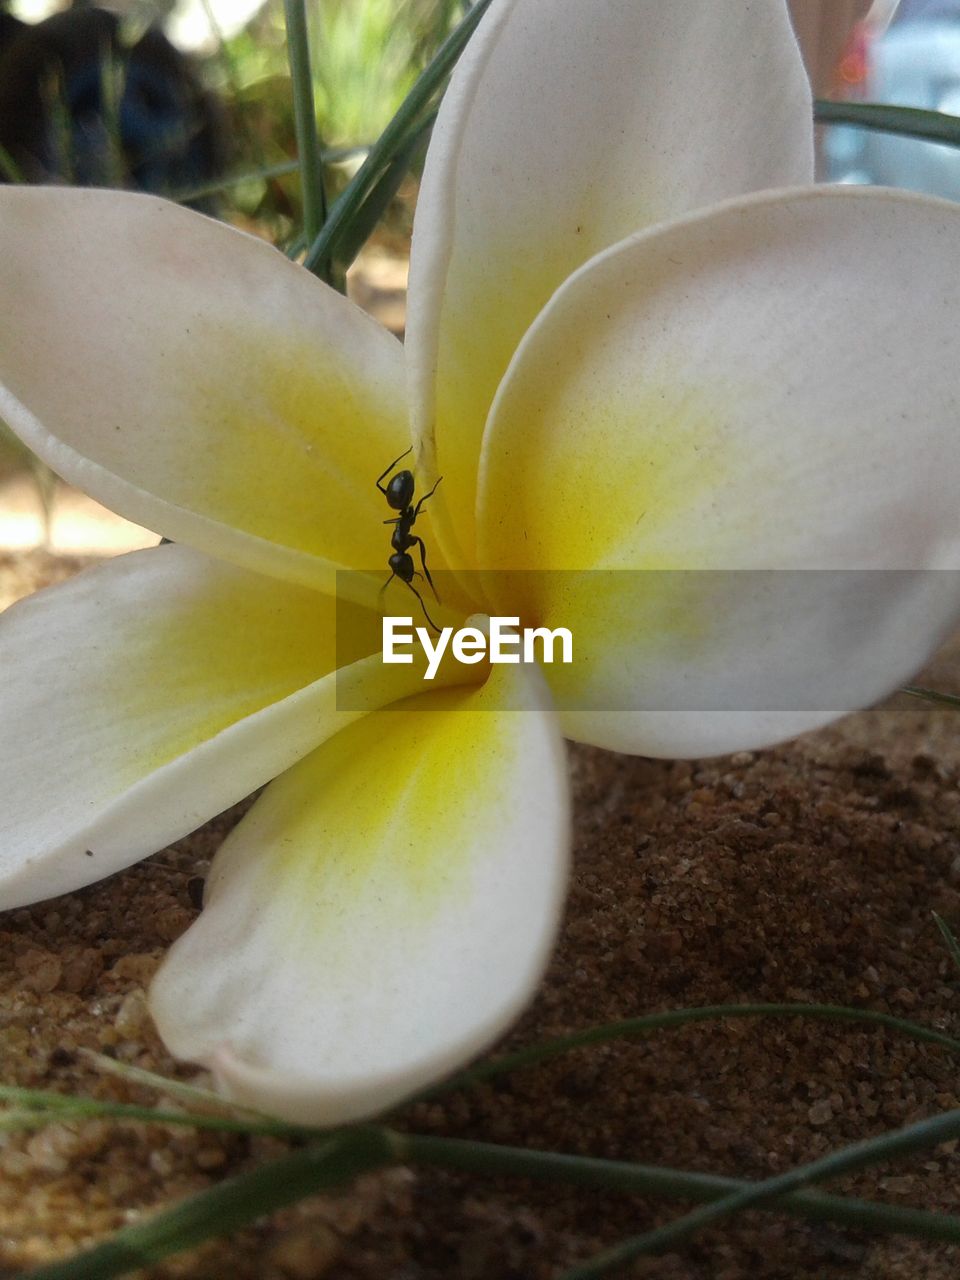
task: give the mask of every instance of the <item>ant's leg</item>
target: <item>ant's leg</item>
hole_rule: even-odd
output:
[[[378,593],[378,599],[382,598],[383,595],[387,588],[393,580],[396,575],[393,571],[390,576],[380,589]]]
[[[385,525],[395,525],[400,523],[401,516],[393,519],[388,519],[381,522]]]
[[[424,575],[429,583],[437,602],[440,603],[439,596],[431,575],[426,563],[426,554],[425,545],[422,538],[414,536],[412,542],[418,545],[421,557],[421,561]]]
[[[444,476],[440,476],[431,490],[420,498],[414,512],[414,520],[417,518],[424,503],[431,497],[432,497]]]
[[[425,617],[431,627],[440,635],[441,629],[435,623],[429,615],[422,597],[411,582],[405,583],[419,601]]]
[[[381,482],[396,466],[399,461],[412,451],[413,446],[411,446],[388,466],[376,481],[376,487],[386,496],[386,491]]]

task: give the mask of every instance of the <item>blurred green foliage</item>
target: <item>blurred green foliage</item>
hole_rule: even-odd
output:
[[[328,184],[333,196],[361,162],[364,149],[382,133],[425,66],[468,7],[463,0],[318,0],[309,8],[312,62],[319,131],[325,150],[348,155],[328,166]],[[235,172],[255,174],[296,156],[296,147],[285,38],[282,0],[269,0],[244,31],[231,39],[220,41],[219,53],[210,60],[208,70],[227,105],[235,139]],[[228,189],[228,203],[241,218],[254,218],[262,231],[278,242],[288,241],[300,225],[299,174],[254,178]],[[402,235],[407,221],[401,208],[392,211]]]
[[[314,35],[314,69],[320,125],[327,142],[336,145],[355,144],[378,137],[405,98],[420,71],[451,28],[461,6],[454,0],[326,0],[317,7]]]

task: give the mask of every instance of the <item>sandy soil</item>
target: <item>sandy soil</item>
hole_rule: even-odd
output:
[[[576,869],[562,939],[541,994],[509,1042],[518,1046],[562,1031],[651,1010],[718,1002],[768,1000],[837,1001],[887,1011],[960,1035],[960,977],[946,956],[930,915],[935,909],[960,927],[960,715],[919,709],[903,698],[790,746],[701,763],[652,762],[578,748],[570,756],[576,792]],[[574,1055],[405,1115],[420,1130],[759,1178],[846,1143],[960,1104],[956,1065],[946,1051],[881,1032],[795,1020],[710,1024]],[[256,1280],[546,1280],[564,1265],[677,1212],[676,1206],[517,1181],[400,1170],[369,1177],[344,1195],[314,1199],[240,1234],[139,1274],[161,1278]],[[161,1072],[175,1071],[144,1015],[144,988],[163,951],[193,918],[187,881],[200,874],[230,821],[228,816],[124,874],[77,894],[0,917],[0,1061],[5,1081],[130,1099],[139,1096],[124,1083],[94,1074],[76,1050],[85,1045]],[[281,1149],[275,1142],[97,1123],[0,1137],[0,1272],[16,1275]],[[631,1274],[666,1280],[841,1280],[946,1280],[960,1271],[958,1250],[755,1214],[707,1233],[676,1254],[638,1265]],[[831,1189],[960,1213],[960,1156],[951,1144]],[[0,602],[71,571],[75,563],[36,553],[0,560]],[[960,688],[960,654],[927,673],[941,688]]]

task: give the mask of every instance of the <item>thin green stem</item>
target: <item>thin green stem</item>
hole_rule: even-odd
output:
[[[0,1109],[0,1133],[13,1132],[44,1128],[59,1118],[46,1109],[36,1110],[23,1109],[19,1110],[9,1109]]]
[[[382,135],[370,150],[365,162],[331,207],[324,225],[309,247],[304,262],[308,269],[317,273],[323,262],[337,257],[338,240],[349,230],[354,217],[377,182],[382,172],[405,146],[409,133],[417,128],[422,115],[454,65],[491,1],[477,0],[463,20],[445,41],[426,69],[422,73]]]
[[[399,1156],[406,1163],[497,1176],[512,1176],[559,1182],[581,1187],[708,1203],[758,1185],[742,1180],[654,1166],[413,1134],[394,1134]],[[885,1233],[903,1233],[923,1238],[960,1244],[960,1217],[880,1204],[813,1191],[793,1191],[780,1196],[767,1207],[799,1217]]]
[[[815,118],[819,123],[844,124],[960,147],[960,117],[933,111],[882,104],[818,100],[815,104]]]
[[[308,241],[315,240],[327,216],[320,147],[317,128],[306,13],[305,0],[284,0],[289,64],[292,84],[296,134],[301,177],[304,231]],[[317,274],[325,274],[323,262],[318,260]]]
[[[926,1027],[875,1011],[824,1004],[782,1003],[759,1003],[709,1006],[675,1010],[618,1021],[562,1036],[470,1068],[420,1095],[432,1099],[518,1069],[546,1061],[578,1048],[605,1043],[661,1029],[674,1029],[693,1023],[731,1018],[784,1017],[805,1017],[819,1020],[851,1022],[879,1026],[922,1041],[939,1044],[960,1054],[960,1040]]]
[[[47,1124],[86,1118],[105,1118],[245,1133],[267,1134],[279,1137],[302,1137],[311,1131],[234,1104],[219,1094],[121,1062],[82,1048],[81,1053],[96,1069],[183,1101],[194,1109],[188,1112],[174,1112],[161,1108],[131,1104],[10,1085],[0,1084],[0,1103],[7,1103],[16,1108],[45,1114]]]
[[[348,264],[353,261],[383,215],[411,167],[413,159],[421,148],[425,145],[436,118],[436,111],[430,111],[411,131],[402,147],[380,175],[337,243],[337,261]]]
[[[64,1103],[53,1103],[36,1091],[24,1090],[19,1098],[11,1089],[5,1088],[4,1095],[8,1101],[19,1104],[20,1109],[9,1112],[0,1111],[0,1128],[39,1127],[46,1125],[93,1119],[102,1119],[184,1127],[225,1132],[274,1136],[280,1138],[301,1137],[310,1132],[315,1137],[317,1133],[277,1121],[190,1112],[178,1112],[134,1104],[119,1103],[87,1098],[64,1098]],[[22,1126],[16,1118],[30,1116]]]
[[[67,1109],[78,1100],[52,1091],[32,1089],[24,1087],[9,1085],[0,1085],[0,1102],[12,1103],[19,1106],[48,1109],[52,1110]]]
[[[654,1167],[393,1132],[377,1128],[348,1129],[327,1135],[323,1142],[223,1183],[68,1260],[33,1272],[30,1280],[105,1280],[237,1227],[322,1188],[343,1184],[361,1171],[403,1161],[472,1171],[557,1179],[571,1183],[707,1202],[706,1219],[690,1215],[669,1227],[679,1238],[709,1221],[744,1206],[770,1202],[786,1212],[872,1229],[960,1243],[960,1219],[799,1190],[805,1183],[960,1134],[960,1111],[863,1144],[767,1183],[756,1184]],[[758,1004],[715,1006],[670,1011],[588,1029],[479,1066],[433,1091],[434,1095],[555,1057],[572,1049],[695,1022],[733,1017],[798,1016],[876,1025],[960,1052],[960,1040],[888,1015],[831,1005]],[[11,1123],[33,1124],[96,1117],[301,1138],[319,1135],[269,1118],[181,1113],[0,1085],[0,1097],[19,1109],[10,1113]],[[650,1232],[655,1243],[642,1236],[585,1265],[602,1269],[573,1272],[568,1280],[584,1280],[632,1255],[629,1250],[661,1247],[663,1236]],[[169,1089],[172,1082],[140,1072],[136,1082]],[[191,1086],[180,1086],[192,1094],[207,1095]]]
[[[116,1076],[131,1083],[144,1086],[162,1094],[181,1099],[193,1106],[233,1115],[246,1117],[258,1122],[272,1119],[264,1113],[234,1103],[219,1093],[138,1067],[82,1047],[78,1052],[99,1072]]]
[[[421,1097],[432,1098],[552,1059],[576,1049],[641,1035],[657,1029],[674,1029],[693,1023],[742,1017],[802,1017],[879,1026],[923,1042],[935,1043],[960,1054],[960,1040],[921,1025],[878,1012],[830,1005],[769,1004],[709,1006],[668,1011],[598,1026],[548,1041],[472,1068],[425,1092]],[[318,1131],[285,1123],[245,1109],[230,1116],[175,1112],[0,1084],[0,1100],[24,1108],[49,1110],[52,1115],[100,1116],[246,1132],[271,1133],[277,1136],[297,1136]],[[183,1098],[186,1103],[222,1109],[229,1106],[219,1095],[90,1053],[94,1064],[137,1083]]]
[[[960,1110],[955,1110],[896,1131],[859,1142],[765,1181],[741,1188],[656,1229],[622,1242],[585,1263],[567,1271],[561,1280],[595,1280],[641,1256],[653,1254],[683,1242],[697,1231],[737,1212],[769,1204],[778,1197],[794,1192],[809,1184],[919,1151],[960,1136]]]
[[[905,686],[901,691],[920,700],[949,707],[955,710],[960,709],[960,696],[936,691],[917,686]]]
[[[960,969],[960,944],[954,934],[947,922],[937,913],[933,912],[933,918],[945,942],[949,952],[956,966]]]
[[[256,169],[219,178],[210,182],[172,192],[169,198],[177,202],[184,203],[201,199],[218,193],[236,186],[282,177],[297,171],[300,167],[299,160],[287,160]],[[365,155],[370,148],[366,146],[357,146],[321,150],[321,160],[323,164],[336,164],[361,154]]]
[[[22,184],[27,182],[23,172],[6,148],[0,145],[0,178],[12,184]]]
[[[324,1189],[340,1186],[365,1172],[394,1162],[394,1151],[388,1133],[376,1128],[354,1128],[331,1136],[323,1143],[264,1164],[203,1191],[146,1220],[122,1229],[101,1244],[30,1272],[24,1280],[106,1280],[152,1264],[214,1236],[228,1234],[269,1213]]]
[[[737,1197],[813,1221],[830,1221],[851,1227],[960,1244],[960,1218],[787,1187],[771,1191],[771,1183],[755,1184],[733,1179],[643,1165],[422,1135],[403,1134],[376,1127],[360,1127],[332,1133],[323,1142],[265,1164],[223,1182],[114,1235],[97,1246],[29,1273],[25,1280],[105,1280],[154,1263],[217,1235],[228,1234],[271,1212],[323,1190],[340,1187],[365,1172],[401,1163],[498,1176],[513,1176],[562,1182],[570,1185],[704,1203],[716,1212]],[[949,1126],[942,1119],[859,1146],[861,1163],[867,1163],[862,1151],[885,1143],[880,1159],[907,1149],[904,1137],[913,1134],[913,1148],[954,1135],[960,1124],[955,1114]],[[849,1157],[850,1150],[832,1156],[831,1173],[847,1171],[853,1164],[840,1167],[836,1161]],[[785,1177],[795,1179],[804,1171],[795,1171]]]

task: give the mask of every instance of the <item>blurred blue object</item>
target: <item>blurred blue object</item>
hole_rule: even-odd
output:
[[[840,66],[841,98],[928,109],[960,116],[960,0],[901,0],[887,25],[872,23],[869,16],[855,34]],[[827,180],[836,182],[888,185],[960,200],[960,149],[842,125],[825,130],[823,149]]]
[[[154,25],[129,40],[115,13],[78,2],[36,25],[9,22],[0,29],[0,177],[31,182],[124,187],[167,195],[202,186],[224,173],[228,149],[227,118],[216,96],[205,87],[196,66]],[[214,213],[213,200],[194,200],[195,207]]]

